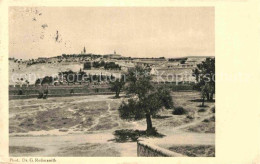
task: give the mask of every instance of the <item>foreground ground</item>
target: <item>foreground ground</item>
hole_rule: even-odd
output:
[[[114,131],[123,129],[146,130],[146,124],[145,120],[130,122],[125,121],[120,119],[117,110],[120,104],[125,98],[114,99],[112,95],[99,95],[95,96],[69,97],[50,98],[46,100],[31,99],[23,100],[11,100],[9,103],[9,117],[10,149],[10,156],[136,156],[136,142],[129,142],[115,139]],[[200,96],[198,92],[173,92],[172,95],[175,107],[183,107],[187,112],[183,115],[173,115],[171,110],[162,110],[157,116],[152,119],[153,124],[164,137],[162,138],[138,138],[145,139],[169,149],[175,149],[172,147],[166,147],[170,145],[182,144],[203,145],[214,145],[215,141],[215,119],[214,114],[211,110],[215,102],[206,103],[207,107],[198,107],[202,103],[198,101]],[[179,147],[178,151],[183,150]]]

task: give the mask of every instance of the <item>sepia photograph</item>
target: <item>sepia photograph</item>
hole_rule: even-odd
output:
[[[9,157],[15,157],[215,157],[215,96],[215,7],[76,7],[10,6],[8,10],[9,48],[8,64],[9,120]]]

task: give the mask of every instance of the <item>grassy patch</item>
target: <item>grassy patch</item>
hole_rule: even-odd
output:
[[[68,157],[66,156],[81,157],[95,157],[99,156],[102,157],[106,157],[110,156],[111,157],[115,157],[120,156],[120,152],[117,151],[116,148],[112,147],[108,144],[90,143],[84,143],[86,144],[81,144],[76,146],[72,146],[63,148],[58,152],[57,156],[61,156]]]
[[[214,116],[209,119],[205,119],[200,123],[196,125],[189,127],[187,130],[194,132],[203,133],[215,133],[215,116]]]
[[[19,146],[9,146],[9,152],[10,154],[19,153],[30,153],[42,151],[45,149],[34,147]]]
[[[215,146],[209,145],[200,145],[196,146],[192,145],[188,145],[186,146],[174,146],[169,148],[169,150],[182,154],[187,156],[194,157],[215,157]]]

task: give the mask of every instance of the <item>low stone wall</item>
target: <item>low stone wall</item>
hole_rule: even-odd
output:
[[[97,95],[112,95],[116,93],[113,92],[100,92],[96,93],[88,93],[76,94],[78,93],[72,94],[48,94],[48,97],[65,97],[78,96],[82,96]],[[31,95],[9,95],[9,100],[20,99],[25,99],[36,98],[37,100],[38,94],[33,94]]]
[[[160,147],[149,143],[143,142],[145,141],[141,141],[137,142],[137,156],[142,157],[185,157],[184,155],[177,153],[171,151]]]

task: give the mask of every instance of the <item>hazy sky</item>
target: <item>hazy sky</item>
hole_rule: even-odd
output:
[[[9,9],[9,44],[9,53],[10,57],[23,58],[27,59],[32,58],[57,56],[63,53],[69,54],[80,53],[85,45],[87,53],[104,54],[113,53],[114,49],[120,54],[124,56],[141,57],[158,57],[162,56],[169,57],[179,57],[193,55],[201,56],[208,55],[214,55],[215,44],[214,21],[214,8],[210,8],[204,7],[200,8],[196,7],[190,8],[174,7],[157,8],[125,7],[118,8],[114,7],[91,8],[87,7],[45,7],[35,8],[13,7]]]

